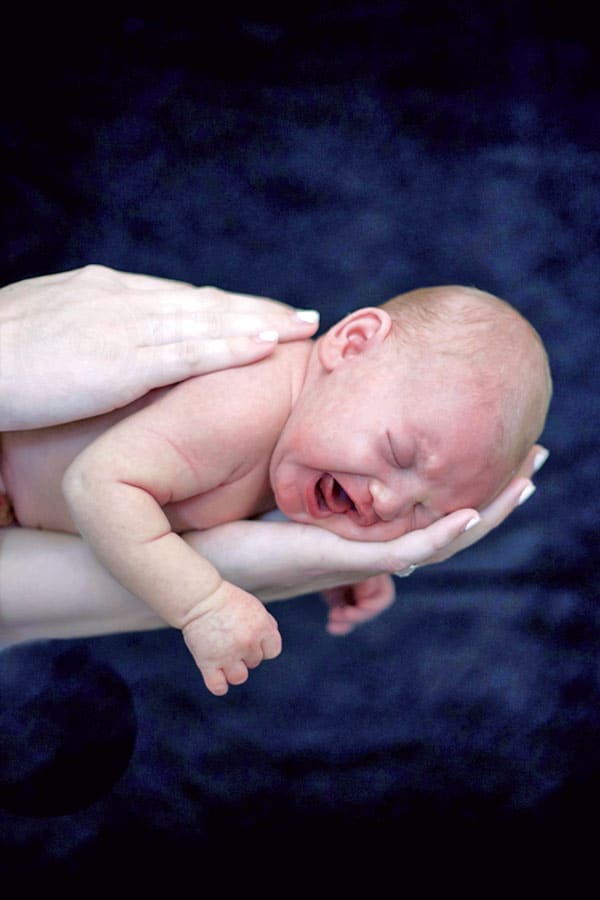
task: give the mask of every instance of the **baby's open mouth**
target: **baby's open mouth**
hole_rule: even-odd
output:
[[[356,510],[355,504],[337,480],[331,474],[325,474],[320,477],[315,486],[315,493],[319,509],[333,513],[342,514]]]

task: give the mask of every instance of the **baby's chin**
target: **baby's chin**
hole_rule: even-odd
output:
[[[316,519],[306,516],[295,520],[306,524],[311,524],[317,527],[331,532],[347,540],[362,542],[385,542],[393,540],[411,531],[410,525],[399,523],[385,523],[381,522],[368,526],[361,526],[345,515],[333,516]]]

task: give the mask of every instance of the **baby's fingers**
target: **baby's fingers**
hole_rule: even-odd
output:
[[[249,674],[247,666],[243,660],[239,660],[224,668],[224,674],[228,683],[232,685],[237,685],[245,683],[247,681]]]
[[[209,669],[205,669],[201,668],[201,673],[203,677],[205,685],[209,692],[216,696],[223,696],[227,694],[228,690],[228,681],[222,669],[217,669],[213,668]]]
[[[333,636],[345,636],[353,631],[355,627],[355,624],[344,621],[339,621],[335,620],[330,617],[327,623],[326,628],[327,633]]]
[[[331,609],[328,618],[328,625],[334,624],[338,626],[343,623],[349,627],[353,627],[366,621],[374,617],[372,611],[358,607],[351,606],[347,607],[338,607]]]
[[[358,626],[370,621],[385,609],[390,604],[386,604],[386,607],[379,606],[377,609],[352,606],[330,608],[327,621],[326,629],[329,634],[335,636],[342,636],[348,634]]]
[[[282,641],[281,636],[278,630],[275,630],[267,635],[262,641],[262,650],[264,659],[273,659],[280,655],[282,648]]]
[[[248,668],[243,660],[228,664],[222,668],[201,669],[205,685],[209,691],[216,696],[223,696],[228,693],[229,685],[240,685],[247,681],[249,675]]]

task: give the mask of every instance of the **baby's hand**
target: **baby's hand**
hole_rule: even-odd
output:
[[[333,588],[323,591],[323,595],[329,607],[327,630],[331,635],[346,635],[357,625],[373,618],[389,607],[395,600],[395,588],[391,576],[384,574],[375,576],[355,584]]]
[[[185,642],[203,676],[207,689],[217,697],[227,694],[229,685],[243,684],[248,678],[248,670],[256,667],[264,660],[277,657],[281,652],[282,644],[276,621],[257,598],[228,582],[222,582],[215,593],[203,603],[203,611],[182,628]]]

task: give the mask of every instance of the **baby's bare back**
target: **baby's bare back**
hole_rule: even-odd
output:
[[[219,409],[218,396],[223,398],[221,406],[233,404],[237,440],[228,442],[227,453],[233,446],[240,457],[240,473],[225,483],[219,478],[208,491],[205,484],[201,491],[163,507],[173,529],[178,532],[208,528],[231,520],[250,517],[273,508],[274,504],[268,477],[269,453],[279,433],[282,415],[276,402],[273,407],[274,414],[257,418],[253,399],[261,395],[256,382],[261,382],[264,369],[265,382],[273,383],[272,363],[256,370],[251,378],[243,378],[240,370],[201,376],[171,389],[160,389],[124,408],[102,416],[54,427],[31,431],[6,433],[2,436],[1,477],[12,504],[17,523],[23,526],[76,533],[62,490],[63,476],[71,462],[91,443],[115,424],[147,407],[145,414],[152,413],[153,423],[160,432],[164,410],[168,409],[170,392],[181,401],[182,393],[196,410],[206,399],[205,383],[210,387],[211,409]],[[250,429],[262,431],[263,439],[252,448],[244,436]],[[178,436],[169,429],[168,440],[171,445],[177,444]]]
[[[75,532],[62,492],[62,478],[68,466],[84,448],[114,424],[150,401],[152,396],[121,409],[101,416],[63,425],[36,430],[9,432],[2,435],[1,473],[5,491],[10,499],[17,522],[22,526],[71,532]]]

